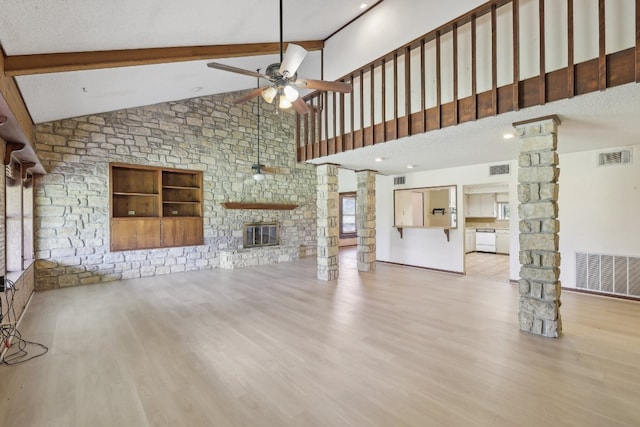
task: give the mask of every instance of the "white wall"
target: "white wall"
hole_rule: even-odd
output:
[[[561,268],[560,279],[564,287],[575,287],[575,251],[640,257],[640,222],[637,217],[640,210],[640,145],[634,145],[631,164],[602,167],[597,166],[597,155],[600,151],[591,151],[560,155],[559,205]],[[559,144],[561,144],[561,127],[559,133]]]
[[[406,175],[406,184],[399,186],[393,186],[393,176],[378,176],[376,192],[377,202],[377,260],[464,273],[464,214],[464,201],[463,186],[473,184],[496,183],[505,183],[509,184],[510,202],[513,206],[517,206],[517,161],[511,161],[512,174],[507,176],[490,177],[487,173],[490,165],[486,164],[415,173]],[[393,225],[393,189],[439,186],[457,185],[458,228],[450,230],[450,241],[448,242],[442,229],[403,228],[403,239]],[[511,235],[510,278],[517,281],[520,267],[518,257],[519,250],[517,209],[513,209],[510,224]]]

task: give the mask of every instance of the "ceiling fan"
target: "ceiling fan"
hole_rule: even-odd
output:
[[[352,89],[351,84],[342,82],[335,82],[298,78],[297,71],[308,52],[301,46],[289,43],[283,55],[283,13],[282,0],[280,0],[280,63],[275,63],[268,66],[264,74],[259,72],[239,68],[215,62],[208,63],[207,67],[227,71],[268,80],[268,84],[257,88],[236,99],[234,103],[239,104],[261,95],[266,102],[271,103],[275,102],[277,107],[281,109],[292,107],[300,114],[307,114],[310,110],[309,106],[299,97],[299,92],[295,87],[327,91],[350,93]]]

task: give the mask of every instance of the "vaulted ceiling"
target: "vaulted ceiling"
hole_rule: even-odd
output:
[[[256,82],[254,78],[208,68],[205,64],[211,60],[255,71],[278,61],[279,19],[278,0],[184,0],[180,2],[165,0],[114,0],[107,2],[92,0],[4,0],[0,15],[0,43],[6,57],[5,72],[15,78],[32,119],[36,123],[168,101],[253,88]],[[549,114],[561,114],[564,139],[561,150],[572,151],[638,143],[640,105],[639,84],[617,90],[596,93],[450,128],[331,157],[330,161],[355,169],[372,168],[388,174],[405,172],[406,163],[416,164],[418,170],[502,160],[515,158],[515,144],[502,141],[501,136],[512,122]],[[482,4],[486,0],[458,0],[454,3],[434,0],[284,0],[284,41],[303,41],[311,51],[298,72],[308,78],[336,79],[442,24]],[[374,157],[386,157],[387,163],[375,164]],[[368,7],[361,10],[361,3],[368,3]],[[616,131],[616,138],[606,137]]]

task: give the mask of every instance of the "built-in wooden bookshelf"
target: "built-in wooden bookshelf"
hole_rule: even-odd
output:
[[[195,245],[203,244],[202,200],[202,172],[197,171],[161,168],[146,166],[112,163],[110,167],[111,223],[111,250],[114,251]]]

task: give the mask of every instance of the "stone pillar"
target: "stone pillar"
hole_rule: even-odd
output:
[[[520,148],[518,181],[520,245],[520,252],[519,256],[521,265],[519,287],[520,294],[519,315],[520,330],[548,337],[558,337],[561,332],[560,300],[561,288],[559,277],[560,270],[558,206],[558,180],[557,129],[560,123],[556,115],[514,124],[520,138]]]
[[[334,280],[338,278],[339,271],[338,258],[339,230],[339,204],[338,181],[338,166],[331,164],[323,164],[316,167],[317,179],[317,277],[321,280]]]
[[[366,170],[356,172],[357,182],[356,218],[357,240],[357,265],[358,271],[367,272],[373,272],[376,268],[376,204],[375,179],[376,175],[375,171]]]

